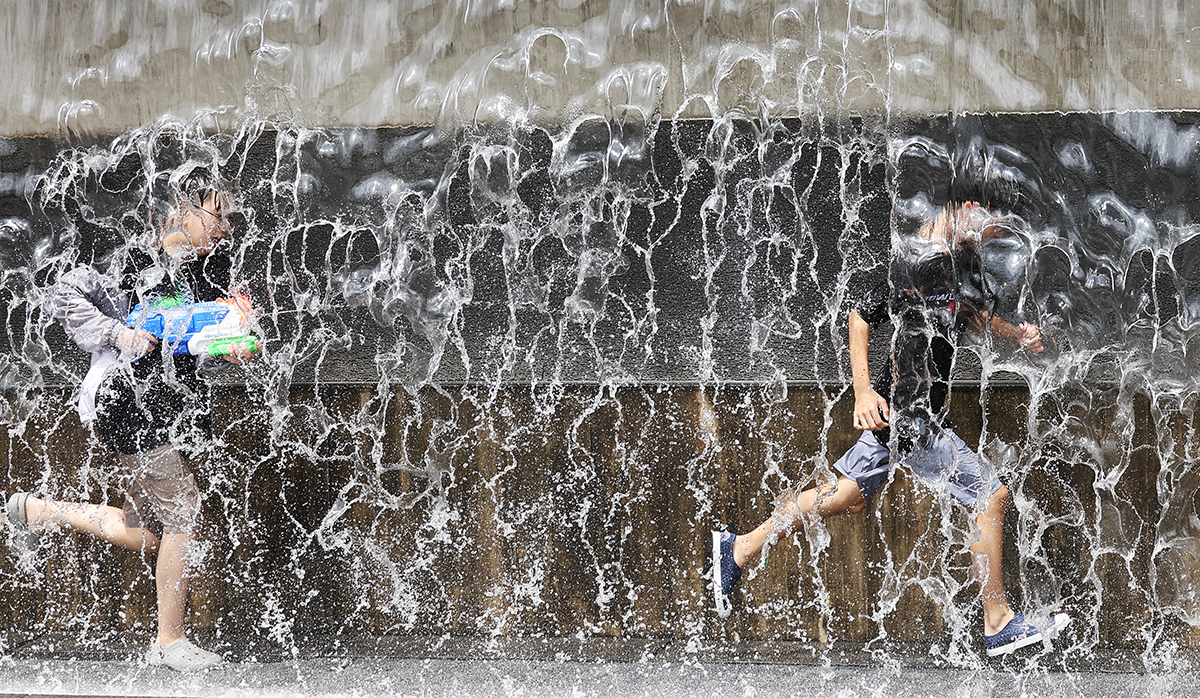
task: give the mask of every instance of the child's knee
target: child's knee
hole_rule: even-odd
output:
[[[838,493],[839,497],[844,503],[844,513],[853,514],[861,512],[867,505],[867,501],[857,481],[844,476],[839,479],[838,488]]]
[[[860,513],[868,504],[855,480],[842,476],[838,481],[837,488],[826,505],[821,507],[822,516],[827,517]]]

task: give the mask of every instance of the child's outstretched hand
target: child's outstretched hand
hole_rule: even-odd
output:
[[[158,338],[145,330],[125,327],[118,332],[115,341],[115,348],[120,352],[122,356],[130,360],[137,360],[150,353],[158,344]]]
[[[1035,353],[1041,353],[1044,349],[1041,336],[1040,328],[1035,324],[1026,322],[1020,324],[1017,328],[1018,335],[1017,340],[1021,346]]]
[[[231,345],[229,352],[222,357],[227,361],[237,365],[242,365],[252,360],[261,354],[261,345],[252,350],[248,348],[245,344],[239,342]]]
[[[888,426],[889,412],[888,402],[871,387],[862,393],[856,393],[856,398],[854,412],[854,428],[861,430],[868,430],[875,431]]]

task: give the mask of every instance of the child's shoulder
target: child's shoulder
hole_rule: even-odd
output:
[[[107,270],[98,269],[94,266],[87,264],[82,264],[66,270],[55,282],[54,286],[60,289],[74,289],[86,293],[92,290],[101,289],[114,289],[120,287],[120,279],[112,274]]]

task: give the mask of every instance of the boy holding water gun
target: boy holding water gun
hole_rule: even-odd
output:
[[[122,508],[44,499],[17,492],[6,502],[9,519],[33,532],[66,526],[132,550],[157,552],[156,577],[158,633],[146,654],[147,663],[182,670],[199,670],[223,661],[219,655],[199,648],[186,638],[184,628],[189,572],[189,553],[200,508],[200,495],[182,450],[210,438],[209,393],[201,375],[253,359],[259,352],[258,340],[250,334],[250,309],[245,298],[227,299],[231,267],[226,255],[209,255],[229,233],[226,196],[206,170],[198,168],[172,176],[170,183],[176,201],[158,230],[156,250],[129,249],[121,278],[106,276],[86,264],[65,273],[51,289],[47,309],[79,347],[92,353],[92,364],[79,394],[79,412],[118,453],[126,499]]]

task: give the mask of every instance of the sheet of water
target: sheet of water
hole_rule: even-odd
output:
[[[889,635],[928,640],[906,617],[914,592],[938,609],[933,653],[951,664],[978,664],[977,619],[962,554],[976,533],[947,497],[914,505],[930,525],[898,536],[887,531],[905,502],[873,508],[853,533],[873,542],[865,631],[838,604],[844,541],[820,528],[777,551],[806,582],[747,607],[732,627],[707,610],[699,542],[709,526],[752,527],[777,491],[825,474],[849,433],[844,325],[850,309],[961,181],[1001,183],[1007,234],[984,248],[988,280],[1004,318],[1041,324],[1050,349],[1036,356],[994,339],[974,337],[955,361],[966,395],[979,383],[980,443],[1014,493],[1009,588],[1031,612],[1070,611],[1078,624],[1053,662],[1118,647],[1152,668],[1175,668],[1196,617],[1195,373],[1200,304],[1196,153],[1200,131],[1188,113],[933,115],[914,112],[907,74],[926,55],[905,42],[940,32],[924,5],[855,5],[847,16],[826,5],[671,5],[649,12],[621,3],[576,8],[443,3],[400,12],[366,2],[344,11],[280,2],[244,16],[210,1],[189,19],[178,9],[108,7],[95,24],[72,28],[95,43],[57,107],[55,137],[3,139],[2,259],[7,348],[0,361],[8,439],[6,487],[90,499],[109,492],[107,450],[93,438],[84,445],[66,399],[87,365],[39,307],[48,286],[77,263],[104,265],[130,248],[154,249],[153,217],[169,200],[156,175],[200,164],[220,171],[235,191],[234,277],[261,308],[267,355],[226,387],[207,471],[205,566],[231,576],[219,603],[264,616],[248,622],[205,610],[211,633],[248,633],[277,649],[304,645],[298,625],[323,632],[683,638],[700,650],[748,636],[836,645],[841,636],[872,640],[886,661]],[[14,638],[66,628],[87,644],[89,619],[127,613],[107,605],[100,550],[86,547],[48,571],[24,557],[0,575],[12,597],[38,599],[8,623]],[[164,107],[153,75],[169,64],[197,80]],[[47,111],[51,90],[28,92],[26,115]],[[1028,106],[999,80],[992,95],[1009,109]],[[125,114],[137,124],[111,133],[96,114]],[[62,28],[60,19],[22,7],[13,16]],[[81,585],[71,593],[31,592],[57,578]],[[331,116],[327,93],[344,94],[356,105]],[[329,123],[421,123],[425,126],[344,128]],[[1018,385],[1018,410],[990,396]],[[270,516],[254,514],[265,496],[283,502]],[[337,63],[321,50],[362,46]],[[72,71],[36,50],[54,76]],[[869,56],[895,58],[863,77]],[[658,63],[647,41],[671,46]]]

